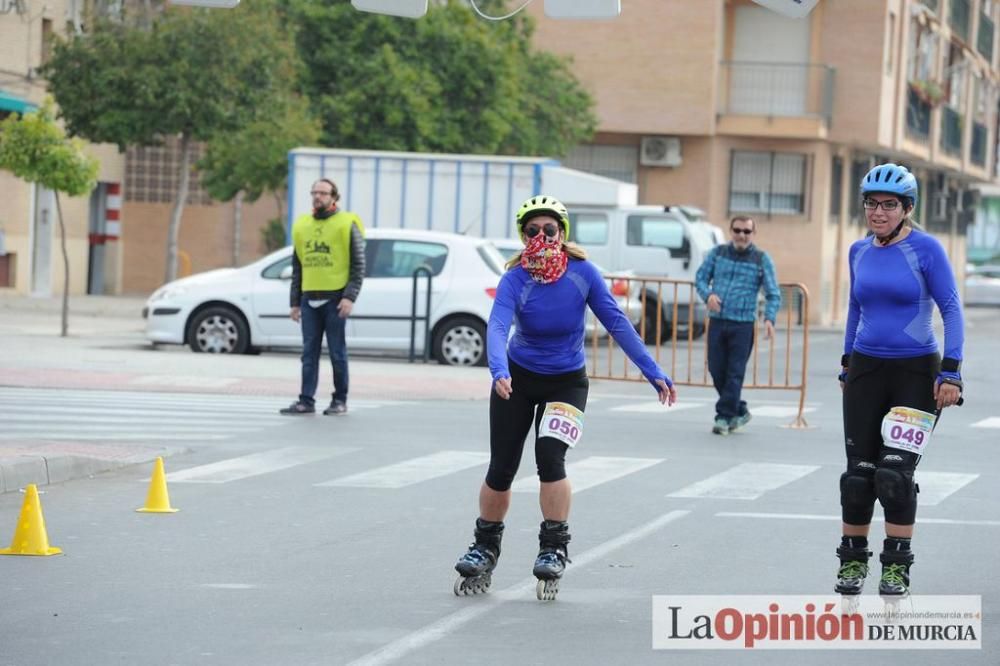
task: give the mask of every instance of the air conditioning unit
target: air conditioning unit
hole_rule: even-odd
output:
[[[640,150],[640,164],[644,166],[675,167],[682,165],[681,142],[678,137],[667,137],[649,136],[642,138]]]

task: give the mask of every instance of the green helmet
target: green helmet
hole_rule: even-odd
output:
[[[535,217],[545,215],[555,218],[562,225],[565,237],[569,236],[570,225],[568,212],[565,206],[552,196],[539,195],[526,200],[521,206],[516,215],[516,225],[518,233],[523,238],[523,229],[526,223]]]

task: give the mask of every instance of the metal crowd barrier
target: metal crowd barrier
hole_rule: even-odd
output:
[[[643,314],[636,328],[658,364],[665,369],[677,385],[714,388],[708,368],[708,333],[711,323],[692,281],[610,275],[605,278],[611,283],[624,281],[629,286],[623,307],[628,313],[638,299]],[[796,391],[799,395],[797,413],[789,428],[809,428],[803,415],[806,397],[809,344],[809,292],[802,283],[781,283],[782,305],[775,320],[775,335],[765,340],[763,319],[758,318],[754,331],[754,342],[743,388]],[[591,378],[632,381],[645,381],[639,371],[598,323],[592,328],[588,342],[588,374]]]

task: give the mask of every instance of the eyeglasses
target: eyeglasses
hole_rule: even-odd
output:
[[[540,233],[544,231],[545,236],[549,238],[555,238],[558,233],[558,226],[552,222],[541,227],[534,226],[526,228],[524,231],[525,236],[529,238],[534,238]]]
[[[881,206],[884,211],[889,212],[896,210],[902,203],[896,199],[890,199],[882,201],[866,198],[863,202],[863,207],[869,211],[875,211]]]
[[[332,195],[332,191],[310,191],[310,195],[313,196],[330,196]]]
[[[732,228],[731,231],[732,233],[737,234],[747,235],[748,236],[754,233],[754,229]]]

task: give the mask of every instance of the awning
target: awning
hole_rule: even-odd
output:
[[[25,99],[16,95],[0,90],[0,111],[19,113],[23,114],[37,110],[37,106]]]

